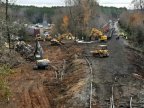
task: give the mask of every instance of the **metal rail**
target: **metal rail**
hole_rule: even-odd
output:
[[[110,99],[110,108],[115,108],[114,101],[114,90],[112,86],[112,97]]]
[[[89,105],[90,103],[90,108],[92,108],[92,99],[93,89],[92,91],[93,87],[93,83],[92,85],[93,79],[93,70],[90,62],[86,56],[85,59],[87,62],[90,68],[90,100]]]
[[[92,57],[86,54],[83,55],[83,56],[86,61],[88,64],[90,71],[90,92],[89,96],[90,94],[89,107],[92,108],[92,104],[93,92],[93,71],[92,64],[88,58],[90,57]],[[88,46],[88,44],[84,44],[87,46]],[[86,50],[86,49],[85,48],[85,50]]]

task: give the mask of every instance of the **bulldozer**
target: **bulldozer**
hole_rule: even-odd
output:
[[[74,36],[70,33],[66,33],[61,35],[56,38],[51,39],[51,45],[63,45],[65,44],[61,41],[65,39],[68,40],[74,40]]]
[[[43,69],[48,69],[48,68],[50,61],[46,58],[43,57],[44,52],[43,49],[40,44],[38,40],[36,40],[36,43],[34,55],[36,63],[34,67],[33,68],[34,70]]]
[[[109,57],[109,51],[107,47],[107,45],[98,45],[95,50],[89,52],[95,57],[101,57],[101,58],[105,57]]]
[[[95,28],[92,28],[90,35],[90,39],[91,41],[94,37],[95,40],[99,40],[100,42],[105,41],[103,42],[107,42],[107,36],[105,35],[99,30]]]

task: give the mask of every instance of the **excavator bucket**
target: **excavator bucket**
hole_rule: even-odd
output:
[[[51,45],[55,46],[62,45],[61,42],[56,39],[52,39],[51,41]]]

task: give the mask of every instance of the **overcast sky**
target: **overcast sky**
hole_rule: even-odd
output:
[[[24,5],[28,5],[43,6],[49,6],[47,7],[56,6],[64,6],[65,5],[65,1],[64,3],[65,0],[16,0],[16,4]],[[116,1],[112,0],[98,0],[99,4],[105,6],[110,6],[121,7],[125,7],[130,8],[130,5],[132,0],[122,0],[124,1],[120,0],[114,0]]]

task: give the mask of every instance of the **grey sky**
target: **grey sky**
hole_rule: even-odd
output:
[[[42,6],[46,6],[50,7],[53,6],[64,6],[65,5],[65,1],[64,3],[65,0],[17,0],[16,3],[16,4],[25,5],[29,5]],[[100,5],[109,6],[121,7],[125,7],[130,8],[130,5],[132,0],[122,0],[124,1],[120,0],[114,0],[116,1],[112,0],[98,0],[98,1]]]

